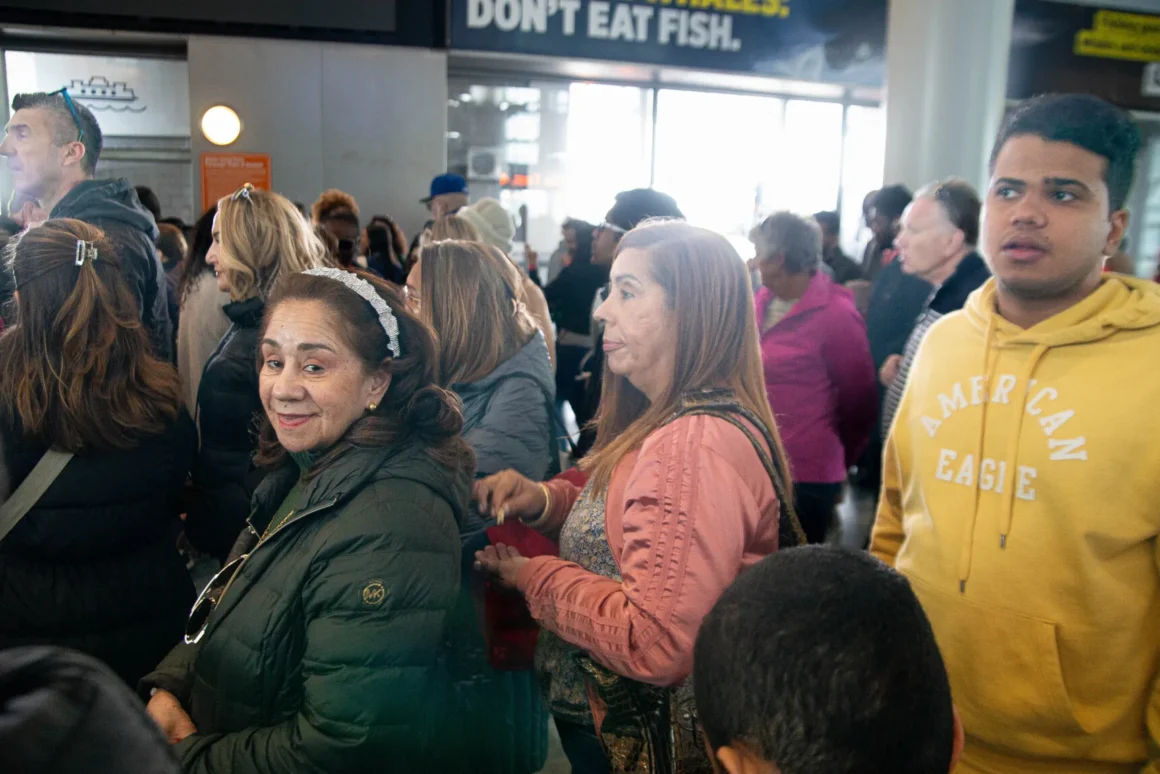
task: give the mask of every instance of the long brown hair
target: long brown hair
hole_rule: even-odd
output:
[[[177,371],[153,355],[148,335],[140,322],[137,302],[121,275],[115,251],[100,229],[74,219],[53,219],[24,233],[8,250],[19,296],[15,324],[0,336],[0,408],[9,422],[19,422],[26,439],[63,451],[74,452],[132,449],[147,437],[160,433],[177,415],[181,404]],[[97,258],[88,257],[77,267],[78,240],[94,243]]]
[[[424,247],[419,257],[422,283],[420,310],[437,334],[440,346],[441,377],[446,385],[470,383],[483,378],[525,346],[538,331],[535,323],[526,310],[526,298],[518,272],[504,254],[496,248],[481,243],[460,241],[439,241]]]
[[[322,302],[332,313],[341,339],[358,357],[366,374],[385,367],[392,378],[388,389],[377,408],[356,420],[337,443],[317,460],[307,475],[316,476],[353,447],[378,447],[418,442],[435,461],[454,469],[474,469],[474,454],[460,435],[464,419],[458,397],[439,386],[437,343],[430,328],[408,311],[401,296],[390,284],[367,273],[357,273],[386,301],[399,325],[400,358],[393,358],[387,337],[371,305],[335,279],[301,274],[288,275],[279,281],[267,303],[262,328],[263,337],[277,306],[291,300]],[[288,457],[264,411],[256,460],[262,467],[278,467]],[[256,367],[260,367],[261,356],[258,352]]]
[[[220,266],[228,272],[231,300],[240,301],[255,297],[267,298],[273,286],[281,276],[329,265],[331,261],[322,242],[311,225],[288,199],[276,193],[251,188],[218,200],[217,225],[221,237]]]
[[[645,438],[665,424],[678,409],[682,395],[692,391],[725,387],[732,390],[742,406],[755,414],[772,434],[783,472],[790,471],[767,397],[755,315],[752,289],[744,261],[723,236],[676,220],[642,224],[621,239],[616,254],[629,250],[642,250],[649,256],[651,276],[664,290],[675,319],[677,337],[674,376],[660,399],[654,405],[624,377],[613,374],[605,364],[600,410],[596,420],[597,442],[581,463],[599,490],[607,487],[616,464],[629,452],[642,446]]]

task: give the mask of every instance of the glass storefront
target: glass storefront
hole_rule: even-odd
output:
[[[846,249],[855,254],[860,234],[861,201],[866,192],[881,186],[884,146],[884,121],[880,107],[808,99],[569,81],[486,82],[483,78],[453,77],[449,83],[449,169],[466,175],[474,197],[495,196],[513,212],[523,212],[527,242],[544,254],[557,244],[560,224],[570,216],[598,224],[620,190],[651,186],[674,197],[691,222],[727,235],[745,258],[753,254],[746,234],[766,214],[785,209],[805,214],[840,208]]]
[[[1133,199],[1131,203],[1132,221],[1129,230],[1130,243],[1127,252],[1136,259],[1136,276],[1151,278],[1156,276],[1160,259],[1160,118],[1139,121],[1145,138],[1135,181]]]

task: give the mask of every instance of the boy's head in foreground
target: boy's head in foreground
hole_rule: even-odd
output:
[[[869,555],[820,547],[779,551],[743,573],[723,595],[704,622],[696,642],[694,679],[701,722],[721,770],[734,774],[946,774],[954,768],[963,744],[962,728],[952,704],[947,674],[930,625],[906,579]]]

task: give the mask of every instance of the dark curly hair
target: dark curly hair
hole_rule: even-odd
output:
[[[1070,143],[1106,159],[1105,181],[1108,189],[1110,207],[1113,212],[1123,209],[1132,185],[1136,158],[1141,145],[1139,129],[1128,113],[1096,96],[1076,94],[1041,95],[1024,102],[1009,115],[999,133],[993,148],[990,164],[992,172],[999,154],[1009,139],[1020,136],[1035,136],[1047,141]]]
[[[358,357],[367,373],[386,364],[392,378],[387,392],[376,409],[356,420],[333,447],[321,456],[306,475],[316,477],[351,448],[417,443],[438,463],[456,469],[474,469],[475,460],[472,451],[460,434],[463,424],[462,406],[455,394],[439,386],[438,348],[432,330],[407,310],[402,296],[388,284],[368,273],[356,272],[386,301],[399,325],[400,357],[394,359],[388,345],[388,339],[372,306],[358,295],[334,279],[303,274],[289,274],[278,281],[266,305],[262,328],[263,336],[278,305],[291,300],[320,301],[332,311],[339,323],[339,336]],[[263,415],[256,463],[271,468],[282,465],[288,457],[267,417]]]

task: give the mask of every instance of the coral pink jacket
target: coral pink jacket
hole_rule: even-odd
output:
[[[662,686],[679,683],[691,673],[694,641],[703,618],[741,571],[777,549],[779,508],[773,486],[752,444],[740,430],[720,418],[693,416],[677,420],[649,435],[639,451],[627,455],[615,468],[606,500],[606,533],[623,578],[623,583],[585,571],[576,564],[554,557],[532,557],[521,571],[517,584],[537,622],[622,676]],[[552,502],[547,531],[558,533],[581,490],[566,480],[551,481]]]

